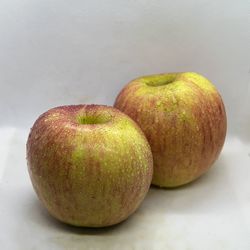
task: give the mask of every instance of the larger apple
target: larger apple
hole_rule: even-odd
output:
[[[174,73],[146,76],[134,80],[125,86],[116,99],[114,106],[128,115],[137,122],[144,132],[151,146],[154,162],[154,173],[152,183],[161,187],[176,187],[191,182],[206,172],[218,157],[220,153],[224,143],[226,132],[226,114],[221,96],[211,82],[204,77],[196,73],[188,72],[186,73]]]
[[[60,221],[77,226],[100,227],[112,225],[123,221],[137,209],[148,191],[152,179],[153,163],[150,147],[143,133],[133,120],[118,110],[111,107],[98,105],[79,105],[75,106],[64,106],[51,109],[39,117],[31,130],[27,143],[27,154],[28,168],[33,186],[40,200],[50,213]]]

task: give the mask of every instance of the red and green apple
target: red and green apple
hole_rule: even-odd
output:
[[[123,221],[136,210],[143,200],[151,184],[153,169],[153,162],[150,147],[142,131],[132,119],[115,108],[99,105],[73,105],[71,106],[63,106],[51,109],[43,114],[37,119],[30,132],[27,143],[27,158],[29,174],[34,188],[41,202],[54,217],[63,222],[77,226],[100,227],[112,225]]]
[[[116,100],[114,106],[128,115],[135,121],[136,121],[146,135],[152,150],[154,163],[154,171],[152,183],[161,187],[176,187],[190,182],[196,179],[207,171],[212,165],[218,157],[222,149],[226,134],[226,115],[224,105],[221,97],[214,85],[206,78],[196,73],[190,72],[184,73],[174,73],[153,75],[141,77],[132,81],[123,88]]]

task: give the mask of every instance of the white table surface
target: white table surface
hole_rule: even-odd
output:
[[[23,250],[33,249],[38,250],[50,249],[54,250],[107,249],[112,250],[123,249],[164,250],[168,249],[173,250],[250,250],[250,144],[245,143],[237,138],[228,137],[221,156],[214,166],[207,174],[191,184],[177,189],[169,190],[151,188],[141,207],[126,221],[116,226],[104,229],[88,229],[71,227],[58,222],[50,216],[40,204],[32,188],[27,171],[25,156],[25,145],[28,131],[5,127],[0,130],[0,137],[2,141],[0,145],[0,219],[1,223],[0,236],[0,249]]]

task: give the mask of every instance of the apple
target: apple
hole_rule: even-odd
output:
[[[115,108],[102,105],[73,105],[53,108],[43,114],[37,119],[30,132],[27,143],[27,160],[30,177],[34,188],[40,200],[52,216],[63,222],[76,226],[101,227],[112,225],[123,221],[136,210],[143,200],[151,184],[153,169],[153,162],[151,150],[146,138],[141,130],[133,120]]]
[[[145,134],[148,140],[152,150],[154,163],[154,171],[152,184],[162,187],[176,187],[190,182],[196,179],[207,171],[218,157],[222,149],[225,140],[227,123],[224,105],[220,95],[212,83],[204,77],[196,73],[190,72],[184,73],[174,73],[153,75],[141,77],[132,81],[126,85],[117,97],[114,106],[128,115],[137,122]]]

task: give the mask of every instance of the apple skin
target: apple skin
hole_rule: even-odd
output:
[[[152,150],[154,163],[154,171],[152,184],[162,187],[175,187],[186,184],[196,179],[207,171],[218,157],[222,149],[226,134],[227,123],[224,105],[221,96],[211,82],[204,77],[196,73],[190,72],[184,73],[174,73],[154,75],[141,77],[132,81],[126,85],[117,97],[114,106],[128,115],[137,122],[145,134],[148,140]]]
[[[138,208],[147,193],[151,183],[153,171],[153,162],[151,150],[146,138],[141,130],[133,120],[115,108],[101,105],[72,105],[54,108],[44,113],[37,119],[30,132],[27,143],[27,160],[30,177],[34,188],[41,202],[54,217],[61,221],[75,226],[96,227],[104,227],[119,223],[124,220]]]

